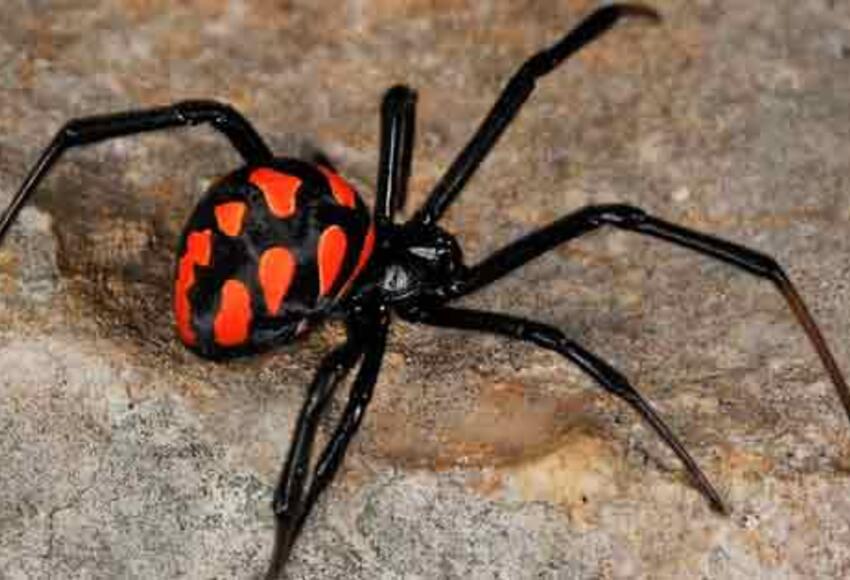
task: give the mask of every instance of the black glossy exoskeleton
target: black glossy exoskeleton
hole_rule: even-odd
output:
[[[181,238],[174,294],[174,304],[178,333],[184,344],[202,356],[216,358],[254,353],[291,341],[295,335],[306,331],[309,324],[328,315],[342,295],[346,295],[372,254],[375,233],[368,210],[353,188],[330,169],[293,159],[277,159],[242,168],[221,179],[201,200],[188,221]]]
[[[787,276],[772,258],[739,245],[666,222],[629,205],[586,206],[503,247],[476,265],[466,266],[455,238],[436,224],[533,91],[536,81],[627,15],[658,20],[653,10],[633,5],[609,5],[594,12],[557,43],[529,58],[514,75],[477,131],[434,188],[424,204],[406,224],[393,221],[406,193],[414,135],[415,93],[402,85],[387,91],[381,111],[381,149],[375,207],[372,217],[354,189],[328,166],[275,157],[246,119],[228,106],[208,101],[183,102],[168,107],[77,119],[66,124],[44,152],[0,219],[0,239],[37,185],[66,149],[149,131],[206,123],[223,133],[242,156],[246,164],[217,182],[195,207],[180,241],[173,292],[177,332],[183,343],[203,357],[218,358],[255,353],[290,341],[330,315],[345,320],[348,339],[324,358],[309,389],[273,501],[278,530],[268,578],[277,578],[315,501],[334,476],[369,404],[384,354],[391,313],[423,324],[493,333],[528,342],[560,354],[591,376],[601,387],[630,405],[670,446],[715,510],[726,511],[722,499],[675,435],[622,374],[550,325],[509,315],[451,307],[446,304],[482,288],[559,245],[607,225],[654,237],[715,258],[773,283],[783,295],[830,375],[844,408],[850,418],[850,391],[818,328]],[[333,434],[309,474],[317,424],[337,384],[359,363],[347,404]]]

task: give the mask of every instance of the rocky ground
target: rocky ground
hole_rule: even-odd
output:
[[[652,399],[724,494],[733,510],[730,517],[717,516],[690,484],[675,458],[631,412],[558,357],[498,339],[396,324],[373,406],[341,473],[304,530],[289,571],[290,578],[354,579],[839,578],[850,575],[850,428],[827,377],[782,300],[770,285],[691,253],[624,233],[604,231],[560,249],[466,302],[552,322],[623,370]],[[330,326],[300,344],[262,357],[221,364],[202,362],[178,345],[171,326],[170,289],[175,241],[195,199],[237,157],[212,130],[196,129],[117,141],[70,154],[26,208],[0,251],[0,578],[251,578],[263,572],[273,536],[270,496],[307,381],[322,355],[342,336]],[[661,27],[628,22],[546,79],[446,220],[473,262],[495,247],[586,203],[628,201],[676,222],[743,242],[777,257],[798,284],[845,370],[850,363],[850,4],[833,0],[675,0],[655,3],[666,19]],[[58,126],[71,117],[203,97],[230,101],[253,120],[281,155],[323,150],[371,201],[377,160],[377,109],[384,87],[403,81],[419,89],[419,126],[408,216],[476,126],[509,74],[526,56],[557,38],[595,5],[590,1],[343,0],[332,1],[5,0],[0,11],[0,203],[8,200]]]

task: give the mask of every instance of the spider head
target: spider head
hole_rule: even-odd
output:
[[[261,166],[243,168],[219,180],[201,200],[188,221],[180,243],[174,290],[174,304],[178,335],[186,346],[205,358],[221,358],[250,354],[290,342],[303,334],[319,319],[329,314],[348,291],[371,255],[374,233],[366,207],[352,187],[328,169],[292,159],[278,159]]]
[[[393,301],[400,302],[411,298],[424,299],[430,293],[436,293],[445,288],[445,282],[456,277],[464,267],[461,248],[454,237],[436,225],[411,222],[394,231],[389,237],[383,248],[388,257],[380,289]]]

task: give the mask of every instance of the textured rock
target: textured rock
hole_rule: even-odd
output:
[[[291,578],[838,578],[850,575],[850,430],[828,379],[772,287],[690,253],[613,231],[571,243],[466,302],[551,321],[620,367],[657,405],[731,503],[731,517],[713,515],[666,448],[624,407],[559,358],[498,339],[396,324],[374,405],[338,479],[305,529],[290,570]],[[0,578],[245,578],[262,572],[270,549],[273,525],[268,501],[306,383],[320,358],[341,336],[332,326],[281,352],[226,364],[205,364],[180,348],[173,336],[169,299],[174,243],[195,198],[237,156],[210,130],[196,129],[116,141],[68,155],[15,225],[0,253]],[[850,5],[833,0],[663,2],[664,26],[629,22],[546,80],[447,218],[472,262],[498,245],[585,203],[628,200],[664,217],[757,247],[785,265],[818,318],[843,367],[850,370]],[[6,0],[0,10],[0,199],[7,200],[54,131],[69,117],[201,97],[227,99],[246,113],[282,154],[322,150],[371,198],[377,155],[377,109],[384,87],[403,81],[419,89],[419,131],[408,214],[419,204],[522,59],[557,37],[593,7],[591,2],[394,1],[227,1],[93,0],[77,2]]]

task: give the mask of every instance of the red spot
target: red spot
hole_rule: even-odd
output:
[[[235,279],[229,279],[224,284],[221,291],[221,297],[219,309],[214,321],[214,339],[220,346],[238,346],[247,340],[252,316],[250,291],[243,283]]]
[[[267,310],[272,316],[277,314],[295,276],[296,264],[293,254],[284,247],[274,247],[265,251],[261,256],[259,262],[259,281],[263,291]]]
[[[320,294],[322,296],[328,295],[336,280],[345,259],[347,246],[347,238],[342,228],[337,225],[333,225],[324,230],[320,237],[318,248],[318,259]]]
[[[192,345],[196,343],[196,337],[191,325],[191,305],[188,294],[195,282],[195,265],[208,266],[211,258],[211,247],[212,231],[208,229],[200,232],[193,232],[188,235],[186,245],[186,250],[178,265],[178,271],[174,294],[174,304],[175,316],[178,332],[181,339],[186,345]]]
[[[346,182],[343,178],[334,172],[322,166],[317,166],[329,181],[333,195],[337,202],[342,205],[349,208],[355,208],[356,195],[354,190],[351,185]]]
[[[373,251],[375,243],[375,230],[374,225],[371,224],[363,243],[357,265],[345,285],[339,293],[339,296],[346,294],[357,277],[365,267]]]
[[[240,233],[247,208],[245,203],[236,201],[221,204],[215,207],[215,215],[218,227],[225,234],[232,237],[236,236]]]
[[[268,168],[258,168],[251,173],[248,180],[262,191],[272,214],[277,217],[284,218],[292,216],[296,210],[296,195],[303,181],[297,177],[279,172]]]

